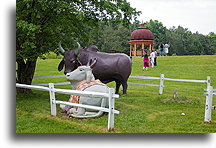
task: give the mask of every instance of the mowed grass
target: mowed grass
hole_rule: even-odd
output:
[[[203,96],[204,90],[206,87],[206,83],[195,83],[183,82],[165,81],[165,87],[162,95],[158,94],[159,88],[157,87],[130,85],[128,87],[128,93],[126,96],[122,96],[120,91],[120,98],[115,100],[115,109],[119,110],[120,114],[115,116],[115,129],[113,133],[216,133],[216,110],[212,111],[212,123],[204,123],[204,116],[205,96]],[[56,117],[50,116],[49,92],[33,90],[34,93],[29,95],[23,95],[17,94],[16,107],[16,132],[19,133],[107,133],[107,121],[108,115],[106,114],[99,118],[83,119],[68,118],[65,114],[61,113],[59,106],[57,106],[58,111]],[[158,57],[158,67],[151,68],[147,71],[142,71],[143,62],[141,57],[133,57],[133,65],[132,76],[148,76],[159,77],[162,73],[167,78],[199,80],[206,80],[207,76],[211,76],[211,85],[216,89],[216,56],[184,56]],[[57,75],[62,75],[64,72],[57,72],[57,67],[61,59],[48,59],[44,60],[38,60],[35,74],[36,76]],[[32,84],[66,82],[65,78],[46,78],[44,79],[34,79]],[[145,80],[130,78],[129,82],[153,84],[159,84],[159,80]],[[56,93],[56,99],[67,101],[69,96]],[[71,85],[65,85],[61,86],[56,86],[54,87],[61,88],[71,89]],[[176,100],[172,98],[174,91],[177,91],[179,96]],[[115,83],[111,82],[107,86],[115,88]],[[216,99],[214,95],[213,100],[213,105],[216,105]],[[181,115],[181,113],[185,113],[185,115]]]

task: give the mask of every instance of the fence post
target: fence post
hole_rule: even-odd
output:
[[[108,99],[109,103],[109,107],[108,120],[108,131],[110,131],[114,129],[114,111],[113,113],[114,107],[114,101],[115,99],[113,97],[114,92],[114,88],[109,88],[109,98]]]
[[[210,85],[210,76],[207,76],[207,90]]]
[[[164,74],[161,74],[160,77],[160,81],[159,94],[161,95],[163,93],[164,81]]]
[[[213,88],[214,87],[210,86],[208,87],[207,88],[207,93],[206,98],[205,111],[204,122],[211,122],[211,118],[212,106],[212,102],[213,92]]]
[[[57,112],[56,114],[56,106],[55,97],[54,84],[53,83],[49,83],[49,87],[50,99],[51,111],[51,115],[56,116]]]

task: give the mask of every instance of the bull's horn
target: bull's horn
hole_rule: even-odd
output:
[[[78,47],[75,51],[75,55],[78,56],[80,52],[81,47],[79,43],[77,42]]]
[[[81,48],[80,44],[78,43],[80,42],[77,42],[78,48],[79,50]]]
[[[59,45],[59,50],[62,55],[64,54],[65,50],[63,49],[61,45],[61,40],[58,45]]]

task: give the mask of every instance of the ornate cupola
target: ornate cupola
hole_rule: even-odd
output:
[[[143,23],[138,27],[137,28],[137,29],[132,32],[130,37],[130,41],[127,42],[130,44],[130,56],[139,56],[143,55],[143,53],[146,46],[149,51],[153,49],[154,43],[154,36],[152,32],[148,29],[147,28]],[[136,48],[139,47],[139,49]]]

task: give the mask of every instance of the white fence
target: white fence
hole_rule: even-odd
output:
[[[188,82],[202,83],[206,83],[208,88],[209,85],[210,87],[210,78],[208,75],[206,80],[193,80],[183,79],[179,79],[165,78],[164,74],[161,74],[160,77],[156,77],[144,76],[130,76],[129,78],[143,79],[156,80],[160,80],[160,84],[159,85],[153,84],[136,83],[134,83],[128,82],[129,85],[135,85],[148,86],[159,87],[159,94],[161,95],[163,92],[163,88],[165,87],[164,82],[165,80],[170,81]],[[33,78],[56,78],[65,77],[65,75],[58,75],[54,76],[36,76]],[[66,85],[71,83],[68,82],[63,82],[59,83],[55,83],[55,85]],[[49,85],[45,83],[43,84],[35,84],[38,85]]]
[[[134,83],[130,83],[133,85],[137,85],[152,86],[159,87],[159,94],[161,95],[163,92],[163,88],[165,87],[164,82],[165,80],[170,81],[188,82],[202,83],[206,83],[207,87],[207,89],[210,85],[210,75],[209,77],[208,75],[206,80],[193,80],[183,79],[179,79],[165,78],[164,74],[161,74],[160,77],[156,77],[140,76],[130,76],[130,78],[144,79],[155,80],[160,80],[160,84],[159,85],[151,84]]]
[[[214,88],[212,86],[208,86],[206,90],[205,88],[206,93],[203,94],[207,97],[206,98],[205,111],[204,122],[211,122],[211,116],[212,110],[215,110],[216,108],[216,106],[212,106],[213,98],[214,95],[215,97],[216,93],[216,89],[212,89]]]
[[[204,116],[204,122],[211,122],[211,116],[212,110],[216,110],[216,106],[212,106],[213,96],[215,96],[216,95],[215,90],[216,92],[216,89],[212,89],[214,88],[210,85],[210,75],[209,77],[208,75],[206,80],[195,80],[179,79],[165,78],[163,73],[162,75],[161,73],[160,77],[155,77],[139,76],[131,76],[131,78],[146,79],[156,80],[160,80],[160,85],[148,84],[143,84],[141,85],[150,86],[154,86],[159,87],[159,94],[161,94],[163,93],[164,83],[165,80],[171,81],[188,82],[202,83],[206,83],[206,85],[207,89],[203,89],[208,92],[204,93],[204,95],[206,95],[205,113]],[[134,85],[138,85],[141,83],[134,83]]]
[[[119,95],[115,94],[113,88],[109,88],[109,92],[107,93],[103,93],[87,91],[81,91],[64,89],[60,89],[54,88],[54,84],[53,83],[49,83],[49,87],[40,86],[30,85],[20,84],[16,83],[16,87],[32,89],[47,91],[49,91],[50,95],[51,114],[51,115],[56,116],[57,114],[56,108],[56,104],[62,104],[79,107],[106,112],[108,112],[108,131],[110,131],[114,129],[114,114],[119,114],[119,111],[114,109],[114,102],[115,98],[119,98]],[[93,98],[102,98],[100,97],[107,98],[109,101],[109,108],[100,107],[87,105],[82,104],[72,103],[64,101],[56,100],[55,97],[55,93],[67,94],[71,95],[84,96]]]
[[[210,107],[212,106],[212,96],[215,95],[215,89],[212,88],[213,91],[211,91],[210,80],[210,75],[209,77],[208,75],[206,80],[195,80],[181,79],[165,78],[164,74],[161,74],[160,77],[141,76],[131,76],[128,78],[144,79],[155,80],[159,80],[160,82],[160,84],[159,85],[153,84],[134,83],[132,83],[128,82],[129,85],[137,85],[148,86],[159,87],[159,93],[160,95],[163,94],[163,89],[165,86],[164,84],[165,80],[168,81],[186,82],[202,83],[206,83],[206,89],[207,93],[205,93],[206,97],[205,114],[204,119],[205,122],[211,122],[211,114],[212,108],[215,109],[215,105],[214,107]],[[70,82],[66,82],[61,83],[57,83],[60,85],[70,84],[68,83]],[[65,75],[60,75],[58,76],[52,76],[52,78],[62,77]],[[40,77],[40,76],[34,78],[44,78],[44,76]],[[49,76],[45,76],[46,78],[50,78]],[[44,85],[48,85],[46,84],[41,84]]]

